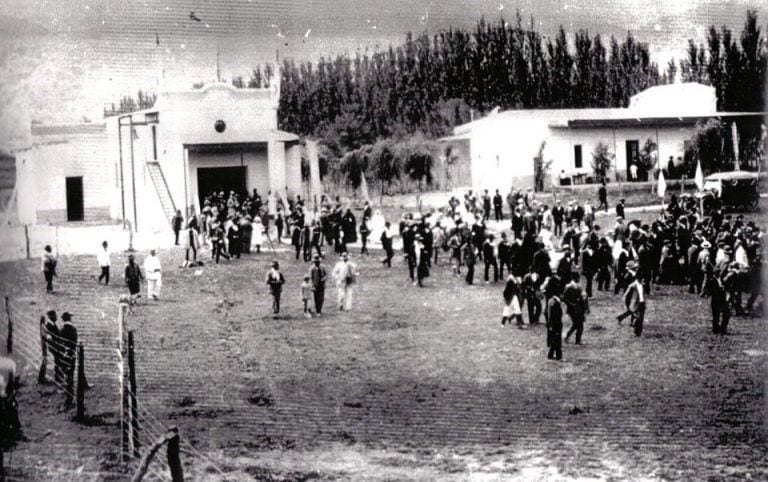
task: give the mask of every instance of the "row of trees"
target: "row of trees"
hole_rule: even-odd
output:
[[[281,68],[280,128],[304,135],[341,137],[341,148],[353,150],[382,138],[422,132],[428,137],[442,136],[458,123],[469,122],[473,110],[479,114],[497,107],[505,109],[624,106],[630,96],[663,80],[657,67],[650,59],[648,45],[637,41],[629,32],[623,42],[613,37],[606,43],[600,36],[581,30],[573,36],[573,48],[562,26],[554,37],[546,37],[535,30],[533,21],[525,27],[519,13],[513,25],[502,19],[492,24],[481,18],[473,31],[454,29],[430,35],[424,33],[418,36],[407,34],[403,45],[372,53],[361,53],[299,64],[287,59]]]
[[[691,39],[688,44],[687,57],[680,62],[681,76],[683,81],[704,83],[714,86],[717,93],[719,110],[728,111],[758,112],[763,110],[764,105],[768,55],[764,38],[759,27],[756,11],[748,11],[745,23],[738,40],[730,29],[724,26],[718,29],[714,26],[709,27],[706,44],[697,44]],[[676,67],[672,63],[671,70]]]

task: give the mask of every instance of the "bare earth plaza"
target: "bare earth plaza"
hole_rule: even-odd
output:
[[[709,481],[768,480],[768,339],[766,335],[767,149],[768,10],[758,2],[590,2],[411,2],[387,6],[366,0],[283,5],[275,2],[69,2],[66,8],[47,0],[0,17],[1,52],[11,76],[0,82],[0,122],[0,477],[0,481],[53,480],[293,481],[322,480]]]

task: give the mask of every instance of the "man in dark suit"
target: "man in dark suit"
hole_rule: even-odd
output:
[[[60,330],[61,344],[61,362],[64,375],[65,387],[69,390],[74,390],[74,383],[75,357],[76,349],[78,341],[78,335],[77,330],[72,323],[72,315],[68,312],[64,312],[62,315],[63,324]],[[70,405],[73,400],[73,393],[69,393],[66,399]]]
[[[731,313],[728,293],[721,277],[716,275],[708,276],[706,284],[703,289],[702,296],[709,296],[710,300],[712,316],[712,334],[726,334],[727,328]]]
[[[547,295],[548,299],[547,306],[547,338],[549,350],[548,353],[548,359],[562,360],[562,332],[563,324],[562,322],[563,310],[560,298],[562,291],[559,281],[548,283],[547,288]]]
[[[320,257],[316,253],[313,257],[313,264],[309,271],[310,282],[311,282],[313,288],[314,302],[317,315],[321,315],[324,302],[325,287],[327,279],[327,273],[324,267],[320,263]]]
[[[514,234],[517,239],[522,239],[523,223],[523,216],[519,207],[516,207],[512,215],[511,226],[512,230]]]
[[[491,198],[489,194],[487,188],[482,195],[483,215],[483,221],[487,221],[490,219],[491,205]]]
[[[463,258],[464,262],[467,267],[467,272],[465,280],[467,284],[473,284],[474,271],[474,267],[476,262],[476,248],[471,235],[467,241],[464,246]]]
[[[507,269],[508,273],[512,273],[511,246],[508,240],[506,232],[501,232],[501,240],[497,248],[498,253],[499,273],[499,279],[504,279],[504,269]]]
[[[539,290],[542,282],[537,273],[533,272],[529,272],[524,276],[522,281],[523,289],[523,300],[528,306],[529,325],[534,325],[538,323],[542,311],[542,307]]]
[[[493,277],[494,283],[498,282],[498,264],[495,252],[494,237],[491,233],[485,240],[483,246],[484,276],[484,280],[487,285],[489,282],[489,268],[493,266]]]
[[[503,204],[503,199],[497,188],[495,194],[493,198],[493,205],[495,217],[495,221],[501,221],[503,218],[502,210]]]
[[[625,204],[625,199],[621,198],[617,204],[615,208],[616,214],[617,217],[621,217],[623,219],[625,216],[625,209],[624,202]]]
[[[579,283],[580,277],[578,273],[573,273],[571,280],[566,286],[564,290],[562,299],[566,306],[566,310],[572,321],[572,325],[565,337],[565,342],[568,343],[571,335],[575,332],[575,344],[580,345],[583,331],[586,313],[588,312],[588,301]]]
[[[562,206],[560,201],[558,198],[556,205],[552,209],[552,214],[554,225],[554,236],[561,236],[563,232],[562,225],[564,218],[565,214],[565,210]]]
[[[540,279],[545,279],[552,274],[550,263],[550,257],[543,244],[539,242],[537,245],[537,250],[534,254],[532,263],[531,270],[537,273]]]

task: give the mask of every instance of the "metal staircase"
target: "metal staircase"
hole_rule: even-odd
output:
[[[160,165],[158,162],[148,162],[146,163],[150,177],[151,178],[158,196],[160,203],[166,218],[170,220],[175,214],[177,209],[172,197],[166,180]]]

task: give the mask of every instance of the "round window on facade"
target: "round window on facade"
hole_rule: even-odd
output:
[[[215,130],[219,133],[221,133],[225,131],[226,127],[226,123],[222,120],[217,120],[214,125]]]

